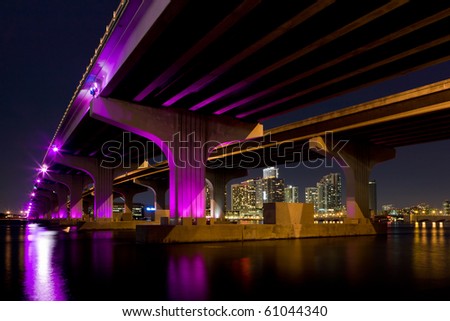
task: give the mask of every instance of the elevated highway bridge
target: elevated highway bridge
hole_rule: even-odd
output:
[[[450,38],[447,27],[450,21],[450,3],[443,1],[432,3],[402,0],[365,2],[321,1],[288,1],[284,2],[248,0],[204,1],[131,0],[121,1],[62,118],[42,162],[49,171],[41,177],[69,188],[72,218],[80,218],[82,214],[82,190],[91,184],[94,190],[94,215],[97,220],[111,220],[113,188],[140,179],[160,182],[160,187],[170,189],[170,213],[173,218],[203,217],[205,212],[204,185],[208,175],[218,186],[234,175],[243,175],[235,168],[251,155],[255,156],[247,167],[320,159],[333,156],[345,168],[350,216],[356,218],[368,217],[366,185],[371,168],[377,163],[394,157],[396,147],[448,138],[449,80],[264,131],[262,121],[405,73],[448,61],[450,56]],[[132,167],[124,166],[124,159],[138,165],[153,159],[165,159],[167,165]],[[116,146],[128,138],[129,147],[122,153]],[[349,141],[342,150],[337,150],[333,142]],[[145,145],[145,153],[135,153]],[[333,143],[326,139],[332,133]]]

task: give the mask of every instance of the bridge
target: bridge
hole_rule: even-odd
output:
[[[122,193],[128,201],[136,191],[135,185],[153,188],[158,196],[169,187],[169,206],[160,198],[161,208],[169,208],[172,218],[203,218],[205,214],[204,186],[206,177],[214,183],[217,218],[222,210],[223,188],[228,179],[246,174],[237,165],[250,155],[256,156],[247,166],[262,166],[270,161],[277,163],[333,158],[343,166],[347,185],[347,205],[350,217],[357,220],[369,217],[367,184],[371,168],[376,164],[394,158],[396,147],[448,138],[449,81],[445,81],[265,131],[260,122],[278,115],[415,70],[449,60],[449,37],[446,27],[450,21],[450,3],[440,2],[432,5],[408,1],[374,1],[369,4],[332,1],[288,1],[281,5],[273,1],[121,1],[62,118],[42,162],[41,183],[52,186],[39,186],[39,207],[30,207],[32,216],[54,207],[63,208],[64,199],[70,194],[70,216],[81,219],[83,211],[83,190],[88,186],[92,193],[95,220],[111,220],[113,192]],[[336,150],[334,143],[347,141],[342,149]],[[51,193],[57,185],[60,193]],[[65,217],[63,209],[57,217]]]

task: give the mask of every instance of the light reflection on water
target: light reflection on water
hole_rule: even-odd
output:
[[[445,230],[441,227],[433,225],[431,229],[423,228],[415,229],[413,244],[411,249],[412,257],[412,265],[414,269],[415,278],[425,286],[431,282],[431,283],[448,278],[448,270],[450,267],[448,263],[447,254],[448,245],[445,236]]]
[[[382,299],[422,299],[433,298],[450,299],[450,258],[447,254],[450,246],[449,228],[438,225],[430,226],[393,227],[387,235],[360,237],[323,238],[292,240],[190,244],[154,245],[136,244],[132,232],[114,231],[78,232],[74,229],[67,233],[30,224],[25,227],[5,228],[0,226],[0,299],[25,300],[242,300],[306,300],[377,299],[376,291],[383,291]]]
[[[54,261],[53,257],[56,240],[57,231],[49,231],[35,224],[28,224],[25,230],[24,255],[24,269],[25,273],[24,282],[24,288],[27,300],[32,301],[62,301],[67,299],[65,292],[66,291],[65,282],[62,276],[61,267],[58,263]]]
[[[169,300],[182,300],[188,298],[191,300],[207,300],[208,298],[207,272],[205,264],[204,257],[198,253],[193,256],[183,255],[178,257],[174,256],[169,258],[168,267],[168,284]]]

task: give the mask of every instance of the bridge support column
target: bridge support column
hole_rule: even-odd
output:
[[[95,189],[94,196],[94,216],[96,220],[112,220],[113,204],[113,194],[112,190],[113,184],[113,170],[100,167],[97,167],[94,173],[94,185]]]
[[[47,197],[43,195],[40,194],[36,194],[35,198],[33,200],[33,206],[32,210],[35,214],[34,216],[39,219],[48,218],[48,214],[51,208],[51,200]]]
[[[67,206],[68,197],[69,193],[67,188],[62,184],[58,183],[56,187],[56,192],[58,200],[58,217],[61,218],[69,218],[69,216]]]
[[[153,187],[153,188],[155,195],[155,203],[154,205],[156,210],[169,210],[168,205],[166,201],[166,194],[169,188],[168,184],[166,183],[161,183],[163,184],[158,184],[158,186]]]
[[[395,158],[395,149],[374,145],[367,142],[358,142],[340,141],[334,145],[332,134],[324,137],[316,137],[309,140],[309,148],[313,149],[328,158],[336,161],[344,172],[346,184],[346,195],[347,217],[350,219],[370,219],[369,200],[369,181],[372,168],[377,164],[384,161]],[[340,145],[340,149],[335,151]]]
[[[225,196],[226,186],[229,181],[236,178],[248,176],[248,172],[246,169],[236,168],[238,169],[228,168],[219,168],[217,169],[211,169],[207,170],[206,175],[207,179],[211,182],[212,186],[211,201],[212,201],[211,208],[211,215],[216,219],[224,219],[225,213]]]
[[[46,190],[40,190],[36,192],[36,199],[41,201],[43,205],[41,208],[41,214],[40,218],[47,219],[52,219],[53,217],[54,210],[56,205],[55,197],[52,195],[50,191]]]
[[[39,183],[39,187],[53,192],[55,193],[57,201],[57,205],[54,209],[53,217],[58,218],[68,218],[67,205],[67,200],[68,194],[67,187],[63,184],[56,182],[52,183],[54,184],[48,183],[41,183],[43,182]]]
[[[112,186],[113,180],[113,169],[106,168],[99,165],[99,161],[95,158],[76,156],[64,154],[56,154],[53,159],[54,162],[83,171],[89,175],[94,182],[95,191],[94,196],[94,218],[97,220],[105,220],[107,221],[112,220],[113,202]],[[81,210],[79,216],[82,212],[82,202],[80,197],[80,208]]]
[[[50,173],[49,178],[53,181],[58,182],[65,185],[69,189],[70,201],[70,212],[69,217],[73,219],[81,219],[83,213],[82,198],[82,194],[83,188],[87,180],[87,176],[82,175],[62,174]]]
[[[225,116],[208,116],[182,110],[177,110],[168,108],[162,109],[153,108],[111,99],[98,97],[91,100],[90,115],[94,118],[146,138],[158,145],[165,154],[169,164],[170,200],[170,209],[171,217],[177,222],[184,217],[196,218],[205,216],[205,168],[207,159],[212,147],[234,140],[262,136],[262,125],[245,123]]]

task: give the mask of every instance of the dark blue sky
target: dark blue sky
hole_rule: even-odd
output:
[[[0,4],[0,69],[1,73],[0,100],[0,128],[2,151],[0,162],[0,212],[19,209],[28,199],[28,194],[31,190],[35,172],[71,99],[115,9],[120,0],[82,0],[72,1],[2,0]],[[376,166],[371,177],[377,180],[379,205],[389,203],[400,207],[425,202],[438,208],[445,199],[450,199],[450,140],[427,144],[398,148],[396,159]],[[320,113],[370,100],[382,96],[448,78],[450,74],[450,61],[438,66],[415,72],[363,90],[327,101],[267,121],[263,124],[268,128],[294,121]],[[320,177],[336,169],[321,168],[313,170],[300,166],[296,169],[279,170],[288,183],[298,185],[303,199],[304,186],[313,186]],[[252,176],[260,175],[261,170],[253,170]]]

